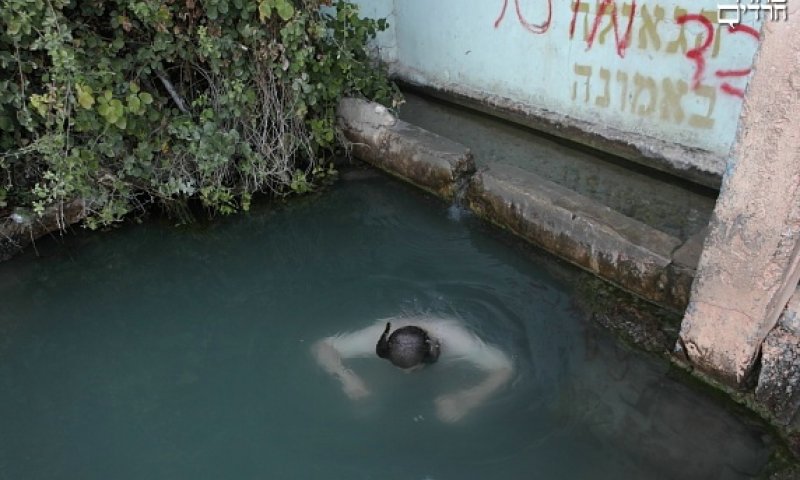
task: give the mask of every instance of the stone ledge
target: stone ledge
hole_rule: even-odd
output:
[[[407,89],[425,94],[551,135],[567,139],[630,161],[718,190],[725,165],[725,157],[712,152],[668,142],[651,137],[618,130],[606,125],[599,125],[569,117],[496,95],[492,95],[455,84],[439,85],[433,84],[417,71],[393,69],[393,78]]]
[[[675,294],[687,279],[685,272],[669,273],[668,268],[672,263],[672,254],[681,244],[680,240],[614,211],[570,190],[514,167],[498,166],[473,176],[466,197],[469,207],[481,216],[511,231],[550,252],[651,301],[675,310],[682,311],[688,298]]]
[[[693,235],[672,254],[673,262],[677,266],[690,269],[694,271],[698,265],[704,242],[709,230],[707,226]]]
[[[465,146],[395,118],[381,105],[357,99],[348,98],[341,101],[338,109],[339,123],[345,134],[352,144],[354,154],[359,158],[379,168],[414,184],[447,200],[454,199],[460,184],[464,182],[475,169],[474,161],[469,151]]]
[[[395,118],[383,106],[362,100],[349,98],[341,101],[338,112],[339,124],[352,145],[355,156],[389,173],[448,200],[454,199],[460,189],[467,185],[467,201],[471,209],[494,223],[559,256],[658,305],[680,312],[686,307],[704,234],[700,233],[682,245],[680,240],[589,199],[575,192],[515,167],[499,165],[474,176],[475,166],[472,156],[465,146]]]
[[[668,282],[670,290],[670,294],[676,305],[682,305],[681,312],[688,305],[691,294],[691,289],[699,259],[703,249],[704,241],[708,233],[708,228],[706,227],[692,236],[672,253],[672,263],[667,267]]]
[[[0,221],[0,261],[6,260],[18,253],[27,245],[31,243],[36,239],[51,232],[64,230],[67,226],[80,221],[86,216],[85,204],[83,200],[78,199],[71,202],[47,207],[41,217],[26,216],[16,213]]]

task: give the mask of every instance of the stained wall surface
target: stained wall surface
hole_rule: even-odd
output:
[[[504,98],[522,108],[548,112],[580,125],[583,129],[612,132],[621,141],[641,144],[644,149],[665,145],[678,147],[665,154],[699,169],[721,175],[734,138],[745,89],[758,43],[760,23],[754,11],[741,14],[741,25],[733,29],[719,25],[717,1],[665,0],[652,1],[590,0],[500,0],[492,1],[436,0],[360,0],[366,15],[379,14],[388,17],[393,30],[380,37],[381,55],[399,77],[420,84],[475,97]]]

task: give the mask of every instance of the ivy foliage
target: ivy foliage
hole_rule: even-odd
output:
[[[343,95],[361,95],[393,107],[399,99],[399,91],[367,57],[367,43],[387,25],[384,20],[360,19],[356,6],[343,0],[326,7],[317,0],[124,0],[71,2],[63,0],[4,0],[0,5],[0,213],[13,207],[28,207],[40,214],[47,205],[83,198],[90,204],[90,227],[114,222],[133,209],[155,201],[180,211],[189,199],[199,199],[212,211],[228,213],[247,208],[255,192],[282,194],[312,190],[315,178],[332,173],[325,166],[338,142],[334,106]]]

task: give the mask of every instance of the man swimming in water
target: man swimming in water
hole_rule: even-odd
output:
[[[371,394],[363,379],[342,364],[343,359],[375,356],[386,359],[396,366],[408,372],[416,370],[436,362],[465,361],[486,372],[487,376],[478,384],[455,392],[441,395],[435,399],[437,416],[444,422],[455,422],[480,405],[493,393],[510,380],[513,370],[513,364],[506,354],[494,347],[485,343],[454,320],[419,317],[397,318],[384,320],[358,331],[324,338],[312,345],[312,352],[316,360],[323,369],[341,382],[343,392],[355,401]]]

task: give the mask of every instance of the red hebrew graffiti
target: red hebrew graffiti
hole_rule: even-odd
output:
[[[758,31],[754,28],[747,25],[737,24],[737,25],[728,27],[728,31],[731,33],[735,33],[739,32],[748,34],[757,40],[761,39]]]
[[[514,0],[517,17],[521,25],[527,30],[535,34],[543,34],[549,29],[552,17],[552,0],[547,0],[547,13],[545,21],[540,24],[536,24],[528,22],[521,11],[520,0]],[[504,17],[508,6],[508,0],[504,0],[504,2],[500,14],[494,23],[494,28],[498,28]]]
[[[718,78],[734,77],[746,77],[753,70],[749,68],[748,69],[738,70],[717,70],[715,73]],[[728,94],[742,98],[744,97],[744,90],[736,87],[727,82],[723,82],[720,86],[720,89],[724,92]]]
[[[744,90],[734,87],[726,82],[720,86],[720,90],[728,94],[742,98],[744,97]]]
[[[504,2],[500,13],[498,17],[495,21],[494,23],[494,27],[496,30],[499,26],[505,15],[506,10],[508,5],[508,0],[504,0]]]
[[[573,4],[573,16],[569,28],[569,37],[571,40],[574,36],[574,33],[578,14],[581,2],[581,0],[576,0]]]
[[[687,14],[681,16],[676,19],[678,25],[682,25],[691,22],[698,22],[705,27],[706,31],[705,39],[701,45],[688,51],[685,56],[693,61],[696,67],[693,77],[691,87],[693,90],[699,88],[705,69],[705,59],[704,55],[713,42],[714,38],[714,29],[710,20],[702,15],[696,14]]]
[[[616,46],[617,53],[622,59],[629,44],[636,10],[636,1],[632,0],[626,28],[624,33],[620,39],[616,0],[599,0],[597,7],[593,24],[587,40],[587,50],[591,49],[596,37],[604,15],[610,12]],[[569,28],[570,38],[574,37],[575,25],[582,0],[576,0],[573,4],[573,15]]]
[[[747,34],[753,37],[758,41],[760,38],[759,32],[753,28],[746,25],[738,24],[734,26],[729,26],[728,31],[732,34],[740,33]],[[714,73],[718,78],[737,77],[744,77],[750,74],[751,68],[746,69],[730,70],[718,70]],[[720,86],[721,90],[726,93],[732,95],[742,98],[744,97],[744,90],[733,86],[727,82],[723,82]]]
[[[751,67],[746,69],[738,70],[716,70],[716,76],[721,78],[726,77],[735,77],[746,76],[752,71]]]

